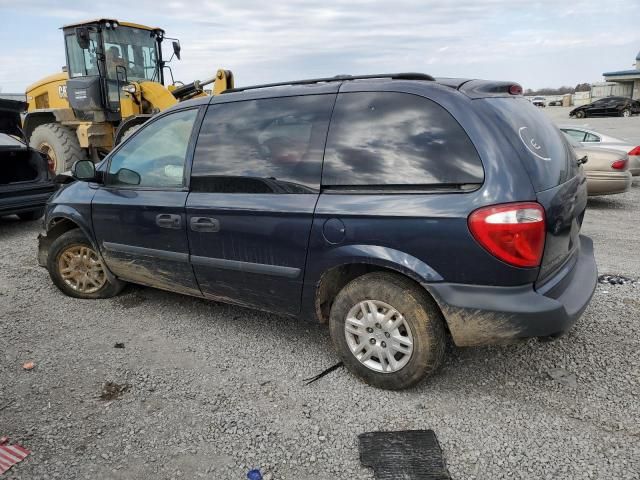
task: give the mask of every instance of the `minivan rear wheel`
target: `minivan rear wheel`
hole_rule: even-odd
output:
[[[443,361],[446,339],[442,314],[432,298],[423,290],[408,279],[393,273],[375,272],[357,278],[349,283],[338,293],[331,309],[330,320],[330,332],[334,346],[348,369],[369,384],[381,388],[395,390],[411,387],[436,370]]]

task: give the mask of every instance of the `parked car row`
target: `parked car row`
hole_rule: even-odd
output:
[[[600,116],[617,116],[630,117],[631,115],[640,113],[640,101],[625,97],[615,96],[610,96],[595,101],[589,104],[580,106],[575,108],[569,112],[570,117],[582,118]]]
[[[632,180],[632,176],[628,169],[628,155],[621,151],[603,148],[587,147],[577,141],[570,135],[565,132],[566,138],[575,151],[580,162],[584,165],[584,169],[587,180],[588,196],[617,194],[627,191],[631,186]]]
[[[560,128],[563,132],[582,144],[582,146],[592,148],[602,148],[614,150],[621,152],[627,153],[629,157],[629,170],[633,176],[640,176],[640,146],[625,140],[614,137],[581,127],[566,125],[561,125]]]

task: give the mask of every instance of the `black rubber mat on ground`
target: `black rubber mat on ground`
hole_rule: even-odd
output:
[[[451,480],[443,458],[441,449],[436,436],[432,430],[412,430],[408,431],[388,432],[367,432],[359,435],[359,444],[360,462],[365,466],[374,468],[376,480]]]

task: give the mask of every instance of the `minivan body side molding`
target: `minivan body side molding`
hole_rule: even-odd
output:
[[[107,250],[114,252],[157,258],[184,263],[189,263],[189,255],[185,253],[154,249],[150,248],[128,245],[110,242],[103,242],[103,247]]]
[[[266,275],[283,277],[295,279],[300,275],[300,269],[298,268],[274,265],[255,263],[217,258],[213,258],[200,256],[195,256],[191,255],[191,264],[215,268],[251,273]]]
[[[224,259],[190,255],[186,253],[175,252],[121,244],[110,242],[103,242],[103,247],[107,250],[127,254],[159,258],[184,263],[190,263],[208,267],[274,276],[290,278],[297,278],[300,274],[300,269],[291,267],[255,263]]]

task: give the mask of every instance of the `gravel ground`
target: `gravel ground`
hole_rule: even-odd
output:
[[[445,365],[433,378],[410,390],[395,393],[373,389],[341,369],[306,387],[302,381],[337,362],[326,327],[141,287],[129,287],[120,297],[102,301],[83,301],[66,297],[57,290],[34,259],[39,222],[21,222],[11,216],[0,220],[0,431],[34,452],[2,477],[12,479],[163,479],[180,478],[245,479],[247,470],[259,467],[270,479],[371,479],[372,471],[359,465],[357,435],[365,431],[432,428],[437,434],[453,479],[533,478],[538,479],[640,479],[640,284],[599,285],[590,307],[568,335],[550,344],[532,340],[515,346],[461,349],[449,346]],[[637,180],[630,193],[590,200],[583,232],[593,236],[600,271],[640,278],[640,184]],[[118,399],[100,399],[104,382],[114,382],[124,388]],[[33,371],[22,370],[23,362],[36,362]]]

